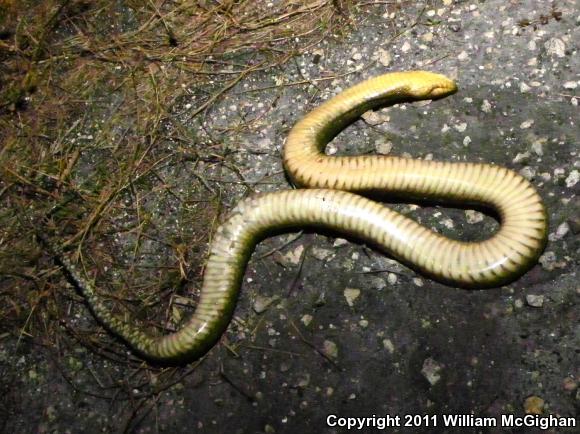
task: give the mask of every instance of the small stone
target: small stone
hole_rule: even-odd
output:
[[[549,236],[549,240],[552,241],[557,241],[563,238],[567,235],[570,230],[570,226],[567,222],[563,222],[557,228],[555,233],[551,233]]]
[[[492,107],[491,103],[487,100],[483,100],[482,104],[481,105],[481,110],[486,113],[490,113],[492,108]]]
[[[466,136],[463,141],[463,145],[466,147],[469,146],[469,145],[472,141],[470,137],[471,136]]]
[[[467,127],[467,123],[463,122],[463,123],[458,124],[453,127],[459,132],[463,132],[465,131]]]
[[[391,354],[393,354],[395,350],[395,348],[393,342],[389,339],[383,339],[383,341],[382,341],[384,349],[385,349]]]
[[[557,179],[563,179],[565,174],[565,169],[561,168],[555,168],[553,172],[554,174],[554,178]]]
[[[408,52],[411,48],[411,46],[409,42],[407,41],[405,41],[401,48],[401,51],[404,53]]]
[[[379,63],[386,67],[389,66],[392,60],[392,56],[391,56],[390,52],[387,51],[383,49],[379,49],[377,54]]]
[[[313,316],[308,314],[306,314],[302,316],[301,321],[307,328],[311,323],[313,319]]]
[[[377,143],[375,143],[375,148],[378,154],[386,155],[390,153],[393,147],[393,143],[390,141],[381,141]]]
[[[545,404],[545,401],[541,398],[537,396],[531,396],[525,399],[524,406],[524,410],[526,414],[536,414],[538,415],[543,413]]]
[[[390,285],[394,285],[396,284],[398,279],[396,274],[394,273],[389,273],[387,277],[387,281]]]
[[[546,271],[551,271],[555,269],[556,260],[556,256],[554,252],[552,251],[548,251],[543,254],[540,257],[538,261]]]
[[[571,171],[569,175],[566,179],[565,182],[567,187],[570,188],[574,187],[578,182],[580,179],[580,172],[576,169]]]
[[[421,37],[422,40],[426,42],[431,42],[433,39],[433,33],[429,32],[424,34]]]
[[[555,270],[557,268],[562,268],[566,267],[566,261],[556,261],[556,254],[551,251],[549,252],[545,252],[538,260],[544,270],[551,271]]]
[[[531,127],[534,123],[534,120],[532,119],[530,119],[525,121],[520,124],[520,129],[527,129]]]
[[[575,390],[578,388],[578,384],[574,379],[570,377],[566,377],[563,381],[562,383],[562,387],[565,391],[570,392]]]
[[[514,306],[516,309],[520,309],[523,308],[524,304],[523,300],[519,299],[516,299],[514,302]]]
[[[258,295],[255,300],[253,306],[254,311],[259,314],[264,312],[278,297],[274,296],[275,297],[266,297],[259,295]]]
[[[526,151],[526,152],[517,154],[512,161],[514,163],[523,163],[525,164],[529,162],[530,154],[530,153]]]
[[[338,148],[332,143],[330,143],[326,145],[325,154],[328,155],[334,155],[338,152]]]
[[[520,82],[520,92],[525,93],[527,93],[531,88],[527,84],[522,82],[521,84]]]
[[[424,281],[420,278],[416,277],[412,279],[414,284],[419,287],[423,287],[424,285]]]
[[[432,386],[436,384],[441,378],[440,374],[442,367],[438,362],[431,358],[424,359],[424,361],[421,372],[422,374]]]
[[[304,250],[304,246],[303,245],[299,245],[293,250],[289,252],[282,256],[283,261],[287,264],[297,265],[300,261]]]
[[[578,85],[578,83],[573,81],[568,81],[564,83],[563,86],[566,89],[570,89],[568,90],[576,89]]]
[[[367,328],[369,324],[369,321],[365,319],[363,319],[359,321],[359,325],[363,328]]]
[[[337,247],[342,246],[348,243],[349,242],[345,239],[341,238],[336,238],[333,244],[334,247]]]
[[[544,297],[545,296],[541,295],[528,294],[527,296],[526,294],[526,302],[529,306],[539,308],[543,307],[544,301]]]
[[[323,348],[322,350],[325,355],[331,358],[337,358],[338,354],[338,349],[337,345],[333,341],[327,340],[325,340],[323,344]]]
[[[366,112],[361,116],[364,121],[371,126],[380,125],[390,120],[390,115],[385,111],[371,111]]]
[[[481,222],[484,218],[484,214],[480,212],[473,210],[466,210],[465,213],[467,221],[470,224],[475,224]]]
[[[565,51],[566,47],[564,42],[558,38],[552,38],[543,45],[546,49],[548,54],[557,56],[561,58],[565,56]]]
[[[466,51],[462,51],[457,57],[458,60],[463,61],[468,59],[469,57],[468,53]]]
[[[547,138],[541,138],[537,140],[536,140],[532,143],[531,148],[532,152],[539,156],[543,156],[543,144],[547,143]]]
[[[359,297],[361,292],[360,289],[350,288],[346,288],[344,291],[344,296],[346,300],[348,305],[353,308],[354,302],[358,297]]]
[[[454,228],[454,223],[452,219],[448,218],[441,220],[441,224],[443,224],[446,228],[450,229]]]
[[[536,173],[536,169],[533,168],[529,166],[525,166],[527,167],[522,168],[519,172],[522,176],[528,180],[532,180],[535,177]]]
[[[327,258],[332,255],[333,252],[330,250],[318,247],[313,247],[311,250],[311,254],[317,259],[323,261]]]
[[[384,279],[376,276],[371,278],[370,286],[375,289],[380,290],[384,289],[386,287],[386,283]]]

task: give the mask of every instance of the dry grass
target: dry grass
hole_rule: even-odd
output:
[[[190,120],[210,109],[219,98],[247,75],[279,66],[329,34],[344,28],[352,2],[317,0],[263,2],[259,1],[157,0],[120,2],[77,0],[17,1],[0,0],[0,318],[0,338],[54,342],[61,328],[54,324],[70,315],[72,292],[59,289],[64,280],[33,239],[35,229],[50,231],[75,253],[88,273],[116,289],[115,305],[138,305],[142,320],[164,328],[179,320],[180,311],[174,302],[174,288],[199,278],[208,239],[220,211],[221,192],[208,186],[201,176],[189,181],[186,191],[165,181],[165,170],[180,172],[185,165],[219,166],[226,163],[220,143],[198,143],[194,131],[177,120],[174,112],[177,102],[194,89],[200,90],[200,102],[188,115]],[[91,346],[94,336],[75,336]],[[50,224],[41,222],[52,208]],[[181,222],[178,227],[166,224],[175,218]],[[113,268],[117,272],[107,278],[104,271]]]

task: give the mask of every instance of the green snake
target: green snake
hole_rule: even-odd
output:
[[[502,285],[514,280],[533,265],[544,248],[547,234],[547,214],[540,197],[528,180],[511,170],[487,164],[440,162],[385,156],[326,156],[324,146],[343,129],[370,109],[402,102],[441,98],[456,92],[456,84],[445,76],[423,71],[410,71],[385,74],[360,83],[325,102],[302,119],[291,130],[285,146],[284,163],[287,173],[295,184],[309,189],[289,190],[257,195],[241,201],[215,233],[206,267],[199,301],[191,318],[179,331],[161,336],[155,336],[113,314],[97,294],[94,286],[62,252],[60,248],[41,236],[71,281],[84,297],[94,316],[107,328],[122,339],[143,358],[160,363],[182,363],[199,358],[212,348],[226,329],[232,317],[246,265],[257,242],[273,231],[288,228],[311,227],[328,229],[370,243],[417,270],[444,283],[464,287],[486,287]],[[402,196],[481,204],[497,211],[501,221],[500,229],[488,239],[480,242],[465,242],[449,239],[378,203],[347,191],[366,192],[386,191]]]

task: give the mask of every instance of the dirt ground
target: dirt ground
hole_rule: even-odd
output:
[[[95,196],[118,204],[99,227],[99,236],[76,237],[73,247],[82,241],[84,268],[112,298],[145,324],[151,324],[151,312],[167,329],[175,328],[194,308],[211,231],[233,205],[249,194],[291,188],[283,172],[281,154],[288,131],[298,119],[322,101],[365,78],[395,70],[428,69],[457,79],[460,92],[443,100],[392,107],[369,113],[338,136],[327,148],[327,153],[350,154],[389,153],[433,160],[487,162],[512,168],[531,180],[545,201],[550,217],[549,243],[538,264],[514,283],[497,289],[463,290],[434,282],[355,240],[344,240],[335,234],[304,231],[270,237],[259,244],[248,265],[235,316],[221,342],[201,361],[174,369],[146,365],[96,323],[80,297],[30,235],[24,242],[36,251],[24,259],[4,246],[0,282],[3,312],[0,334],[0,429],[4,432],[172,432],[239,433],[348,432],[343,426],[329,426],[327,417],[401,417],[401,425],[384,428],[385,432],[544,432],[535,427],[445,427],[442,415],[469,415],[500,419],[502,415],[539,414],[575,418],[577,428],[551,428],[546,432],[578,432],[580,403],[580,286],[577,275],[580,228],[580,133],[578,111],[580,96],[580,4],[576,1],[540,2],[529,0],[446,0],[421,2],[368,1],[341,10],[343,28],[325,32],[285,62],[262,70],[249,50],[231,53],[228,73],[253,64],[251,74],[223,74],[199,84],[197,76],[184,73],[175,84],[177,90],[159,104],[170,108],[171,121],[160,117],[154,157],[144,172],[127,172],[114,196],[106,182],[92,184],[96,173],[123,172],[122,156],[148,147],[132,148],[131,118],[122,111],[127,99],[114,93],[87,96],[86,112],[63,120],[60,143],[78,151],[69,182],[85,189],[66,204],[68,214],[55,218],[50,231],[70,239],[94,217],[80,203]],[[498,225],[492,217],[474,211],[437,206],[396,203],[391,206],[440,233],[465,241],[486,238]],[[60,180],[40,185],[50,196],[30,192],[32,210],[46,211],[66,194],[56,196],[50,188],[61,188]],[[150,95],[137,82],[135,95],[142,95],[142,116],[156,110]],[[11,123],[41,100],[32,94],[23,108],[10,107]],[[404,428],[405,415],[436,416]],[[3,208],[9,209],[8,197],[2,192]],[[3,172],[2,189],[10,183]],[[361,432],[381,431],[376,425]]]

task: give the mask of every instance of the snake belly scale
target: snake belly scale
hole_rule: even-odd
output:
[[[309,189],[290,190],[258,195],[241,201],[217,230],[212,243],[197,307],[190,320],[178,331],[157,337],[114,315],[96,293],[93,283],[88,281],[57,245],[40,236],[69,278],[85,298],[90,309],[103,325],[121,338],[138,354],[151,361],[163,363],[181,363],[201,357],[215,344],[227,327],[232,317],[246,264],[257,242],[273,230],[302,227],[320,227],[369,242],[405,263],[437,280],[462,287],[482,287],[497,286],[514,280],[533,265],[544,248],[547,234],[547,216],[542,200],[529,181],[509,169],[487,164],[439,162],[384,156],[325,156],[323,149],[330,140],[367,110],[406,101],[442,98],[456,91],[456,83],[442,75],[423,71],[411,71],[386,74],[363,82],[326,101],[298,122],[289,134],[284,153],[284,163],[287,173],[294,183]],[[449,239],[382,205],[352,192],[367,192],[386,191],[401,195],[457,202],[477,203],[495,209],[502,221],[499,230],[488,239],[480,242],[465,242]]]

